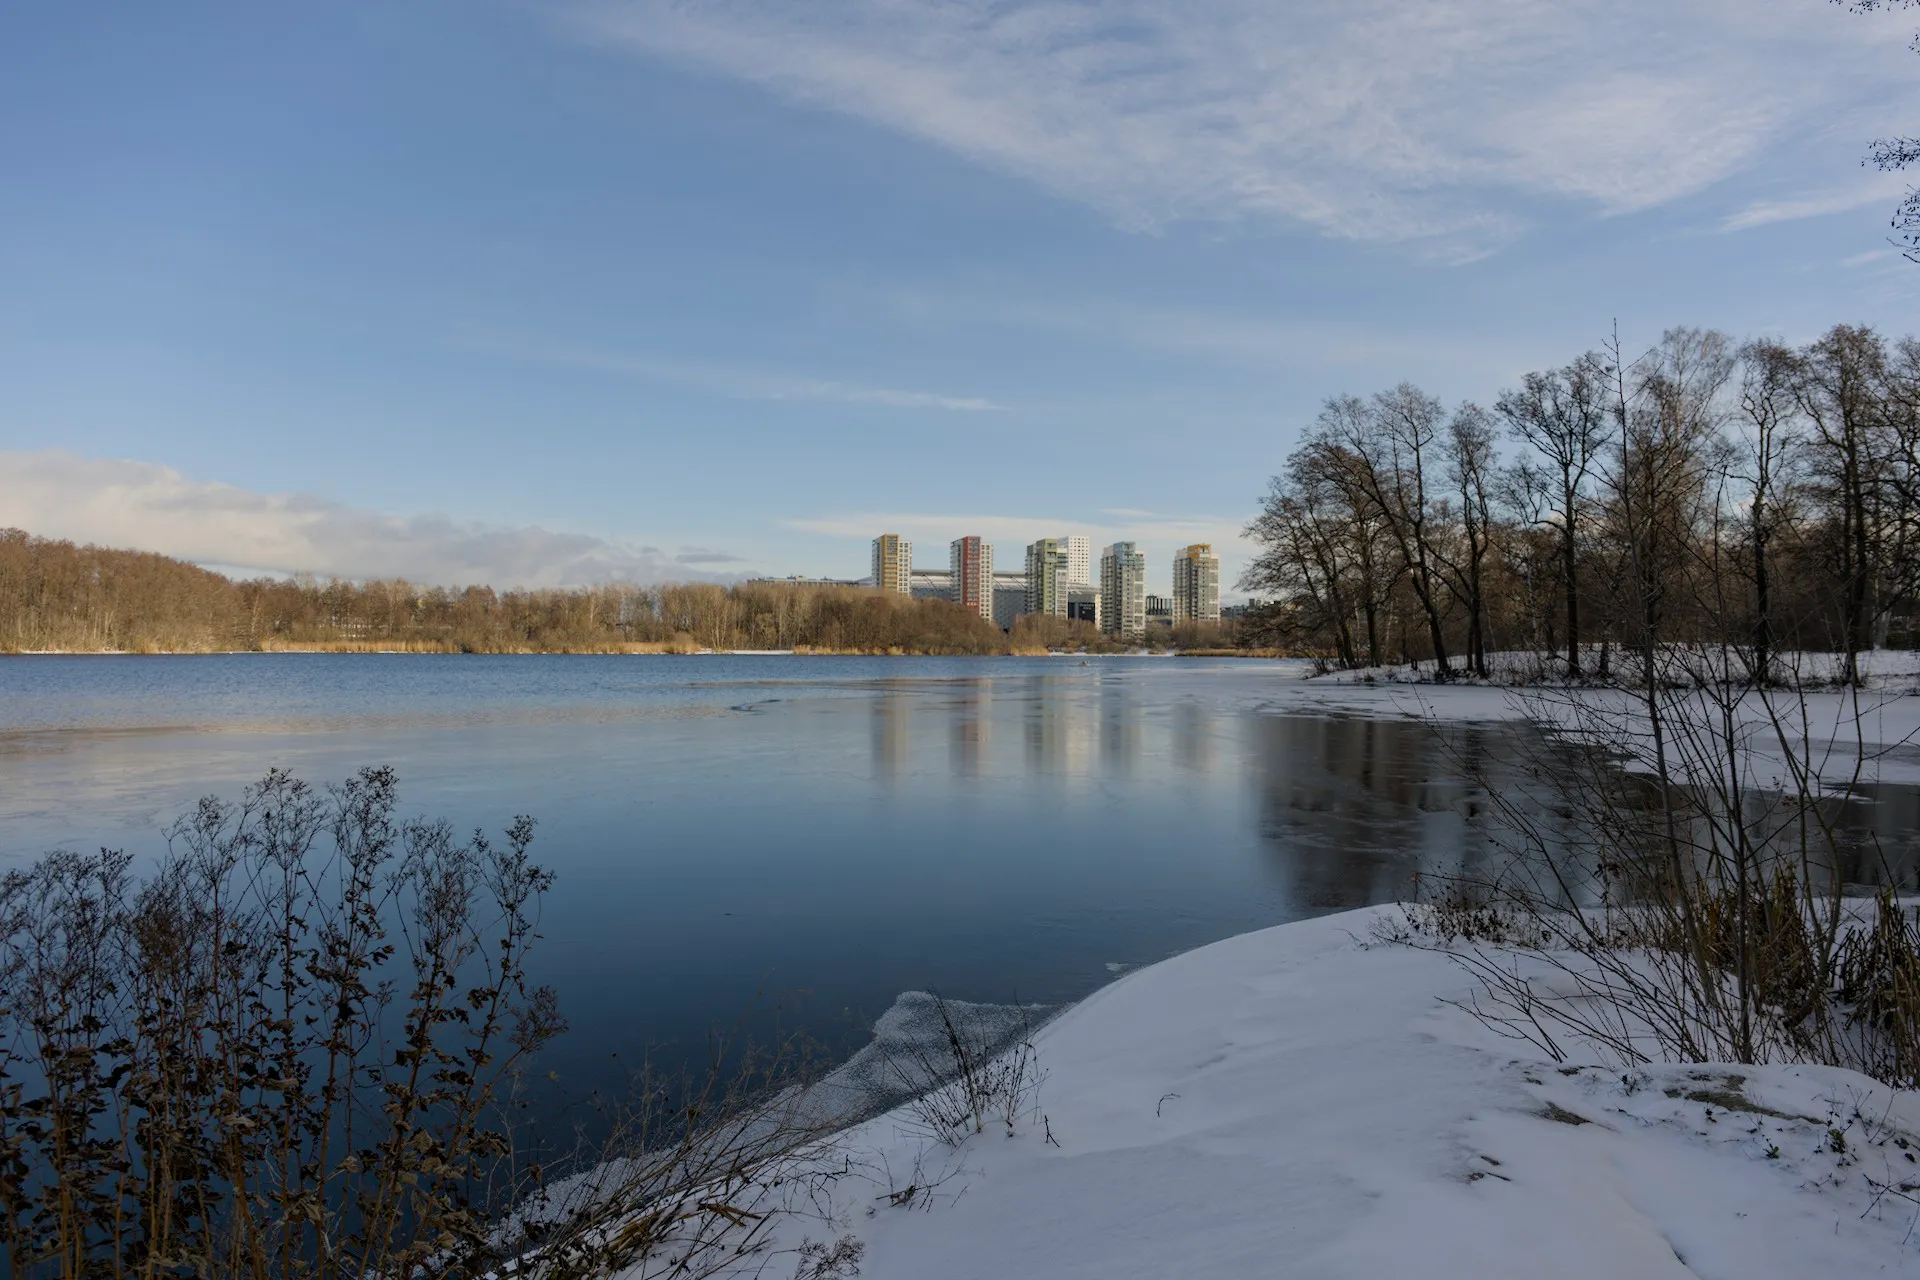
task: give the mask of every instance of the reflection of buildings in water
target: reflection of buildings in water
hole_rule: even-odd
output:
[[[1085,700],[1087,691],[1069,688],[1062,690],[1064,745],[1064,772],[1070,777],[1085,777],[1094,774],[1099,749],[1099,722],[1094,710]]]
[[[1214,745],[1208,723],[1208,716],[1197,701],[1185,700],[1174,705],[1171,741],[1172,759],[1176,765],[1195,771],[1204,772],[1212,767]]]
[[[989,681],[981,680],[968,683],[948,706],[949,765],[953,772],[965,776],[978,776],[985,766],[991,735],[990,704],[991,685]]]
[[[1503,731],[1480,726],[1447,726],[1444,745],[1431,726],[1417,722],[1360,717],[1260,716],[1255,736],[1260,764],[1260,829],[1263,842],[1302,905],[1337,910],[1408,896],[1418,875],[1455,874],[1481,866],[1492,853],[1487,839],[1485,806],[1464,778],[1491,766],[1488,736]]]
[[[1105,770],[1118,776],[1127,776],[1134,772],[1142,754],[1146,735],[1143,710],[1138,703],[1134,687],[1123,680],[1106,680],[1101,683],[1098,713],[1099,725],[1100,759]]]
[[[1076,686],[1076,682],[1043,677],[1035,682],[1035,697],[1027,708],[1024,727],[1028,771],[1074,777],[1090,775],[1095,761],[1098,727],[1089,708],[1083,704],[1084,689]]]
[[[908,771],[910,756],[910,695],[897,689],[890,689],[870,701],[870,730],[872,771],[876,778],[893,777]]]

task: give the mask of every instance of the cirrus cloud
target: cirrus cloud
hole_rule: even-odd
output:
[[[1893,33],[1820,4],[1755,5],[1742,0],[1424,0],[1192,0],[1175,6],[1143,0],[846,0],[830,6],[777,4],[769,0],[584,0],[565,11],[574,29],[606,44],[751,82],[789,100],[842,113],[950,150],[1106,212],[1123,225],[1148,230],[1182,219],[1283,219],[1341,237],[1448,242],[1451,257],[1473,257],[1527,223],[1527,200],[1572,201],[1604,216],[1649,209],[1701,192],[1787,146],[1805,146],[1841,121],[1914,103],[1912,65]]]

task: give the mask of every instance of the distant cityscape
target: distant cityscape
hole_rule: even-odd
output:
[[[943,569],[915,568],[911,540],[885,532],[872,540],[870,573],[862,579],[788,578],[777,581],[845,586],[862,586],[923,598],[948,599],[1009,631],[1021,616],[1039,615],[1084,621],[1120,640],[1145,640],[1150,629],[1221,620],[1220,561],[1209,543],[1197,543],[1178,549],[1172,559],[1172,594],[1163,596],[1146,593],[1147,559],[1136,543],[1122,540],[1103,548],[1096,566],[1089,537],[1079,535],[1043,538],[1027,544],[1021,569],[995,569],[995,547],[980,536],[962,536],[949,543],[949,565]]]

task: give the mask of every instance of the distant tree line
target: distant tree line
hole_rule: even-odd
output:
[[[1170,627],[1151,626],[1142,640],[1123,639],[1106,633],[1090,621],[1043,614],[1023,614],[1016,619],[1009,633],[1014,652],[1064,651],[1092,654],[1125,654],[1145,648],[1189,653],[1247,649],[1255,642],[1236,620],[1210,621],[1185,621]]]
[[[1558,368],[1529,374],[1486,407],[1469,401],[1452,410],[1410,383],[1374,395],[1333,397],[1277,477],[1248,533],[1261,547],[1241,585],[1271,598],[1246,629],[1263,642],[1316,651],[1343,668],[1431,660],[1440,672],[1486,672],[1489,651],[1517,648],[1552,654],[1570,675],[1605,677],[1620,653],[1657,640],[1737,644],[1763,671],[1787,647],[1843,652],[1848,679],[1858,679],[1860,652],[1915,642],[1913,612],[1920,581],[1920,342],[1890,341],[1868,328],[1840,326],[1801,348],[1763,340],[1742,345],[1716,331],[1676,328],[1639,359],[1623,359],[1617,342]]]
[[[714,648],[820,649],[871,652],[986,654],[1008,652],[1010,639],[991,623],[944,600],[919,600],[867,590],[768,583],[641,586],[623,584],[565,589],[497,591],[487,587],[423,587],[403,581],[234,580],[184,562],[150,553],[81,546],[0,529],[0,651],[71,651],[194,652],[291,648],[388,649],[457,652],[604,652]]]

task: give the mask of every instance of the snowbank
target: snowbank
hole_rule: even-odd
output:
[[[1627,1072],[1599,1060],[1543,1063],[1527,1045],[1499,1038],[1446,1001],[1472,989],[1445,954],[1368,941],[1378,908],[1235,937],[1127,975],[1045,1026],[1035,1039],[1044,1076],[1034,1118],[1011,1136],[993,1128],[949,1152],[903,1109],[849,1130],[838,1147],[853,1171],[833,1184],[834,1229],[813,1222],[810,1237],[854,1234],[867,1246],[859,1274],[871,1280],[1001,1277],[1422,1277],[1431,1280],[1920,1274],[1916,1192],[1920,1185],[1920,1095],[1891,1092],[1856,1074],[1824,1068],[1664,1066]]]

